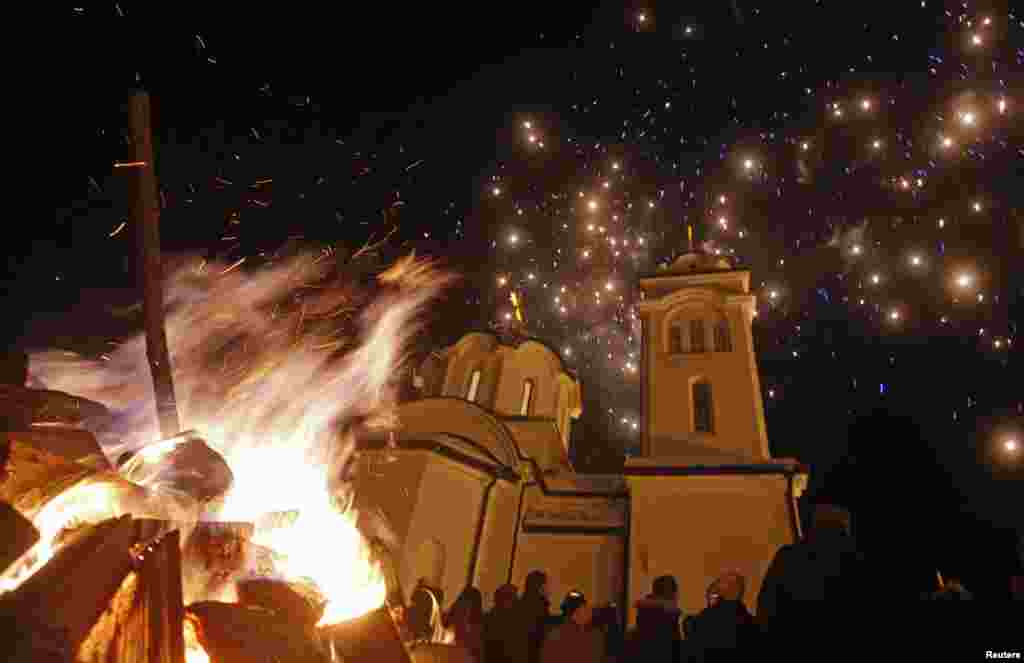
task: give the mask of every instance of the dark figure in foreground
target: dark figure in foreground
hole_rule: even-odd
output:
[[[543,643],[540,658],[540,663],[604,663],[605,652],[602,632],[591,628],[592,610],[582,593],[574,593],[567,597],[562,606],[565,621],[553,629]]]
[[[631,635],[627,650],[629,660],[641,660],[652,663],[673,663],[680,660],[682,643],[680,631],[680,623],[681,611],[678,606],[678,584],[674,577],[666,575],[656,578],[653,583],[651,594],[637,602],[637,618],[636,629]]]
[[[526,663],[538,663],[541,651],[550,617],[550,604],[547,594],[547,576],[543,571],[535,570],[528,574],[525,583],[523,594],[519,601],[519,609],[523,626],[525,630],[527,647]]]
[[[605,652],[608,662],[619,661],[622,657],[624,636],[622,622],[618,608],[614,603],[593,610],[592,626],[602,633],[604,640]]]
[[[518,608],[518,593],[515,585],[507,584],[497,589],[494,596],[494,608],[485,616],[483,633],[484,643],[484,656],[487,663],[521,663],[526,660],[527,648],[525,633]]]
[[[445,617],[445,627],[454,631],[455,644],[464,647],[477,662],[481,663],[484,659],[483,626],[483,598],[481,592],[474,587],[470,586],[465,588],[456,600]]]
[[[778,550],[765,575],[758,598],[757,617],[770,642],[783,646],[786,641],[802,637],[808,624],[821,621],[813,618],[823,610],[828,610],[834,614],[838,611],[855,609],[863,604],[861,593],[868,583],[863,561],[850,534],[850,514],[844,509],[830,505],[819,505],[815,508],[812,528],[805,539],[797,543],[783,546]],[[830,607],[821,606],[821,601],[830,601]],[[836,614],[835,621],[841,621]]]
[[[737,572],[727,572],[711,584],[706,593],[707,606],[696,618],[692,624],[692,633],[688,634],[687,647],[689,654],[699,661],[717,660],[731,652],[754,652],[759,633],[759,629],[753,617],[742,602],[745,590],[745,578]]]

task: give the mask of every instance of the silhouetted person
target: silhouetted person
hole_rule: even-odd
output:
[[[598,630],[591,628],[592,611],[584,596],[577,592],[567,596],[562,606],[564,621],[553,629],[543,643],[540,656],[540,663],[604,663],[605,654],[602,633]]]
[[[618,608],[614,603],[593,610],[592,627],[602,632],[604,639],[605,654],[609,661],[617,661],[623,654],[623,629]]]
[[[862,605],[861,595],[867,581],[863,563],[850,534],[850,516],[846,510],[832,505],[818,505],[814,511],[813,525],[804,541],[783,546],[778,550],[765,575],[758,598],[757,617],[770,642],[785,646],[785,641],[802,637],[809,619],[825,610],[835,613],[842,610],[852,610]],[[827,600],[831,605],[827,608],[820,604]],[[841,621],[837,613],[834,621]]]
[[[465,647],[476,662],[481,663],[484,659],[483,628],[483,601],[481,592],[474,587],[470,586],[465,588],[453,604],[445,618],[445,626],[454,632],[454,644]]]
[[[518,607],[518,593],[515,585],[507,584],[498,588],[494,596],[494,606],[484,619],[484,656],[487,663],[522,663],[527,657],[527,646],[526,631]]]
[[[523,594],[519,602],[519,607],[522,623],[526,633],[527,649],[527,663],[538,663],[541,649],[550,617],[550,604],[547,594],[547,577],[545,573],[535,569],[528,574],[525,583]]]
[[[652,585],[652,592],[643,599],[637,602],[637,626],[630,637],[628,660],[641,660],[652,663],[673,663],[680,660],[682,644],[680,630],[681,611],[678,605],[678,584],[674,577],[666,575],[655,579]]]
[[[727,652],[752,652],[757,643],[759,629],[753,617],[742,602],[745,591],[745,578],[737,572],[727,572],[713,582],[706,593],[707,606],[696,618],[692,624],[692,633],[688,634],[687,648],[690,655],[701,661],[716,660],[727,655]]]
[[[435,590],[420,582],[413,591],[409,604],[405,611],[405,620],[409,635],[413,641],[432,642],[444,642],[444,630],[439,595]]]

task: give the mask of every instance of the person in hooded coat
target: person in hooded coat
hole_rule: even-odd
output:
[[[651,594],[636,603],[637,613],[636,628],[630,637],[628,660],[640,660],[651,663],[675,663],[681,660],[682,642],[680,631],[681,610],[678,606],[678,584],[673,576],[666,575],[654,579]]]

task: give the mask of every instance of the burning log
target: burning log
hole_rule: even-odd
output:
[[[20,385],[0,384],[0,416],[7,431],[28,430],[35,424],[58,424],[78,426],[87,421],[104,420],[110,417],[109,409],[100,403],[59,391],[29,388]]]
[[[189,537],[184,548],[184,590],[186,601],[190,603],[221,596],[224,591],[231,588],[232,581],[245,570],[250,551],[250,540],[254,531],[253,523],[223,522],[199,522]]]
[[[138,557],[137,570],[127,575],[103,614],[79,648],[75,659],[76,663],[183,663],[185,659],[184,628],[184,606],[182,602],[180,540],[179,531],[174,531],[145,547]]]
[[[152,520],[134,520],[126,516],[78,529],[67,544],[46,564],[14,591],[0,597],[0,649],[0,659],[86,663],[103,661],[110,663],[182,663],[184,659],[179,543],[176,531],[154,542],[171,524]]]
[[[112,469],[110,464],[93,434],[85,430],[59,425],[48,426],[35,425],[29,430],[2,434],[8,440],[14,440],[96,470],[108,470]]]
[[[239,603],[243,605],[258,607],[275,613],[290,622],[312,629],[324,615],[324,603],[315,591],[303,591],[302,587],[296,584],[272,579],[256,578],[242,581],[237,584]]]
[[[251,663],[255,661],[276,661],[280,663],[326,663],[330,661],[304,626],[289,621],[278,613],[254,606],[209,601],[189,605],[185,615],[192,623],[200,643],[214,663]]]
[[[63,548],[41,569],[13,592],[0,597],[0,614],[14,630],[4,639],[16,654],[6,660],[47,660],[57,656],[59,661],[70,659],[132,568],[132,560],[129,551],[136,538],[136,527],[128,516],[89,527]]]
[[[0,575],[4,572],[39,540],[39,533],[32,523],[6,502],[0,501]]]
[[[411,663],[411,659],[389,610],[385,605],[360,617],[321,629],[321,635],[329,651],[336,652],[347,663]]]
[[[0,443],[6,450],[6,457],[4,479],[0,484],[0,499],[8,502],[24,515],[30,517],[48,501],[96,471],[15,439],[5,439]]]
[[[144,513],[147,497],[146,490],[122,478],[115,473],[99,471],[53,454],[26,443],[16,437],[5,441],[4,445],[7,451],[4,479],[0,483],[0,500],[7,501],[26,517],[33,519],[44,506],[73,487],[86,482],[107,484],[112,498],[121,511],[135,510],[140,513]]]
[[[212,448],[194,431],[187,431],[179,435],[150,444],[120,458],[118,463],[120,474],[132,482],[159,490],[164,489],[188,495],[200,504],[207,504],[225,495],[233,484],[234,476],[224,457]]]

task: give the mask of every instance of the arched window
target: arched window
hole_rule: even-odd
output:
[[[683,354],[683,330],[681,324],[673,324],[669,329],[669,350],[670,354]]]
[[[529,414],[530,410],[534,387],[534,381],[528,379],[524,381],[519,415],[525,416]]]
[[[711,383],[706,380],[701,380],[696,382],[692,386],[692,398],[694,422],[694,432],[710,433],[714,432],[713,396]]]
[[[715,352],[732,352],[732,348],[731,337],[728,322],[725,318],[717,320],[715,327]]]
[[[477,397],[481,378],[481,369],[476,369],[472,371],[467,391],[466,399],[472,402],[475,402]]]
[[[705,334],[704,321],[700,319],[695,319],[689,321],[690,333],[690,353],[703,353],[707,351]]]

